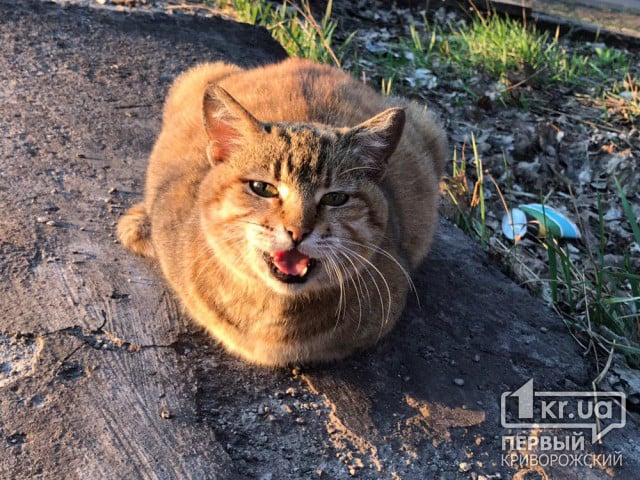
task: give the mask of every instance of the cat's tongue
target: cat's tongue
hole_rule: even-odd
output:
[[[300,252],[296,248],[288,251],[277,251],[272,253],[272,260],[274,265],[283,273],[289,275],[303,276],[305,274],[310,262],[310,258]]]

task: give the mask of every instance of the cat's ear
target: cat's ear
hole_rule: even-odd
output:
[[[214,163],[226,160],[234,148],[245,143],[246,139],[264,131],[264,125],[233,98],[226,90],[215,84],[211,84],[206,89],[203,101],[203,112],[204,126],[209,138],[209,145],[207,151],[210,162]]]
[[[348,143],[350,154],[357,156],[360,160],[371,164],[372,170],[377,171],[380,175],[384,172],[388,159],[395,150],[402,135],[405,123],[405,111],[401,108],[391,108],[354,127],[347,132],[344,139]]]

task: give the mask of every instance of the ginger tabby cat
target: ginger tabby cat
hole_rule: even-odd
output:
[[[338,69],[290,58],[282,63],[248,70],[226,63],[204,63],[182,74],[172,86],[164,109],[162,129],[149,160],[144,201],[132,207],[118,223],[118,236],[123,245],[137,254],[157,259],[167,280],[192,317],[230,351],[254,363],[274,366],[342,358],[356,350],[373,344],[391,329],[403,310],[410,281],[408,272],[417,267],[427,254],[437,222],[438,184],[447,150],[443,132],[421,106],[396,98],[385,98]]]

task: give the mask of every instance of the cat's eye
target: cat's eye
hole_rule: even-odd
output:
[[[272,198],[278,196],[278,191],[276,187],[268,183],[259,181],[250,181],[249,186],[253,192],[257,195],[261,197],[268,198]]]
[[[331,206],[335,207],[343,205],[348,201],[349,197],[347,194],[339,192],[331,192],[326,194],[321,198],[320,202],[322,205]]]

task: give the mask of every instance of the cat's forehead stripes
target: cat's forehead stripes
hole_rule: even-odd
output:
[[[280,154],[273,159],[271,170],[276,181],[287,181],[297,184],[300,188],[322,185],[326,187],[331,184],[332,165],[330,165],[335,148],[336,134],[321,128],[311,125],[302,125],[292,124],[271,129],[272,133],[280,144]]]

